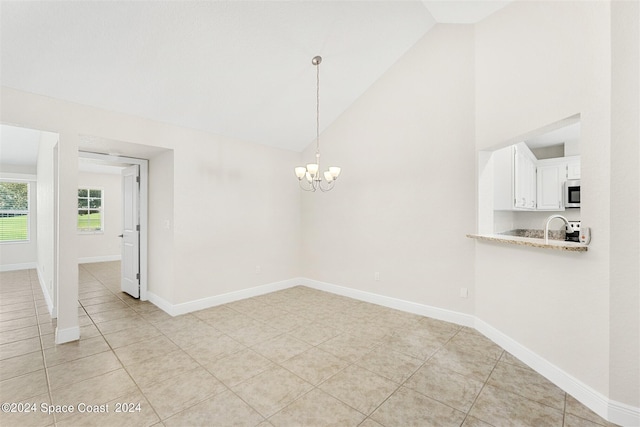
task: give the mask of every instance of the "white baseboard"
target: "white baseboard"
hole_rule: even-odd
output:
[[[484,321],[472,315],[381,295],[306,278],[295,278],[220,295],[174,305],[149,291],[148,300],[172,316],[183,314],[300,285],[411,313],[434,318],[474,328],[512,354],[575,398],[603,418],[623,426],[640,426],[640,408],[630,406],[610,399],[553,364]]]
[[[10,264],[0,265],[0,272],[3,272],[21,270],[33,269],[37,268],[37,264],[34,262],[29,262],[27,263],[22,263]]]
[[[79,325],[74,327],[64,329],[56,328],[55,337],[55,344],[61,344],[73,341],[76,341],[80,339],[80,329]]]
[[[440,308],[372,293],[351,288],[336,285],[315,280],[302,278],[300,284],[316,289],[383,306],[415,314],[433,318],[465,326],[473,327],[475,318],[471,315]]]
[[[57,318],[57,312],[56,307],[54,307],[52,296],[50,295],[45,282],[44,275],[42,271],[40,266],[37,266],[36,270],[37,272],[38,280],[42,290],[47,306],[49,313],[52,318]]]
[[[92,257],[82,257],[78,258],[78,264],[93,263],[103,262],[116,261],[120,261],[121,259],[121,255],[119,254],[117,255],[100,256]]]
[[[640,408],[635,408],[609,399],[601,393],[566,372],[479,318],[475,318],[475,329],[518,358],[530,367],[579,401],[601,417],[611,422],[624,426],[640,426]]]
[[[284,289],[290,288],[301,284],[302,279],[291,279],[282,281],[275,282],[250,288],[232,292],[178,304],[172,304],[150,291],[147,292],[148,300],[172,316],[175,316],[224,304],[235,301],[253,297]]]

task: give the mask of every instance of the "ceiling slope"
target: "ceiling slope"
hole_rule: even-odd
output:
[[[471,19],[466,11],[482,3],[496,6],[491,2],[432,2],[424,1],[140,1],[66,1],[2,2],[0,12],[1,67],[2,85],[21,90],[253,142],[296,151],[304,149],[315,137],[315,70],[310,58],[318,54],[324,58],[321,67],[321,128],[328,126],[395,62],[436,24],[430,8],[445,22],[453,22],[456,12],[465,20]]]

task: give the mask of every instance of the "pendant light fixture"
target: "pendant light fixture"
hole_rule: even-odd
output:
[[[300,166],[295,168],[295,173],[299,181],[300,187],[305,191],[316,192],[319,188],[323,193],[332,189],[341,171],[341,167],[330,166],[321,176],[320,171],[320,152],[319,143],[320,145],[319,130],[319,66],[322,60],[321,56],[315,56],[312,60],[312,64],[316,66],[317,71],[316,109],[316,159],[315,163],[306,164],[306,167]]]

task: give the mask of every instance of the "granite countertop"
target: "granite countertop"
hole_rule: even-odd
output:
[[[543,230],[512,230],[504,233],[496,234],[467,234],[466,237],[487,241],[509,244],[542,248],[556,250],[578,252],[585,252],[589,249],[583,243],[566,241],[564,239],[564,231],[551,232],[549,242],[545,243]]]

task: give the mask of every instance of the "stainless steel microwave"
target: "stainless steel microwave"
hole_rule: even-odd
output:
[[[565,202],[564,204],[565,208],[580,208],[580,192],[581,184],[580,180],[567,180],[565,184],[565,188],[564,195]]]

